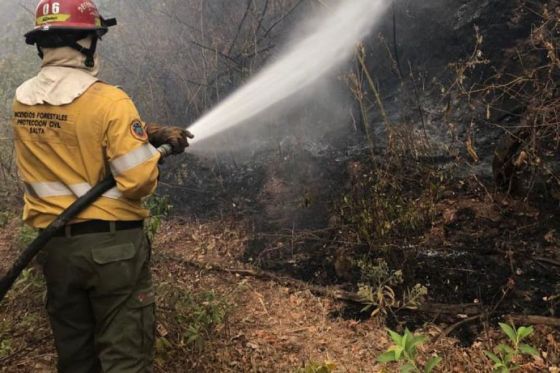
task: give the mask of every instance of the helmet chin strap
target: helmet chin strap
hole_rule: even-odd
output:
[[[45,47],[61,47],[66,46],[78,51],[86,57],[85,63],[84,63],[87,68],[91,68],[95,67],[95,54],[99,37],[97,34],[91,34],[91,43],[89,48],[87,48],[78,43],[75,39],[69,37],[65,38],[60,38],[56,40],[56,42],[51,44]],[[37,48],[39,57],[43,60],[44,54],[41,48],[37,42]]]
[[[98,39],[98,35],[93,35],[90,47],[86,48],[81,45],[77,42],[70,43],[68,46],[78,51],[86,56],[85,66],[92,69],[95,65],[95,54],[97,46]]]
[[[44,58],[44,54],[40,46],[38,45],[40,44],[36,44],[36,47],[38,52],[38,56],[42,59]]]

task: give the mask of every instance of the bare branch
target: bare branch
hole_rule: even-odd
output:
[[[228,49],[228,54],[232,54],[231,53],[238,39],[244,24],[246,20],[252,5],[252,0],[247,0],[247,6],[243,16],[239,24],[234,38],[229,48]]]
[[[290,10],[274,22],[266,31],[263,36],[259,39],[259,43],[265,39],[273,30],[287,18],[291,15],[292,15],[295,10],[306,0],[299,0]]]

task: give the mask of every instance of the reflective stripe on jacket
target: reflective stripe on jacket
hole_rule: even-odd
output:
[[[13,108],[12,124],[14,135],[18,168],[25,187],[24,221],[37,228],[44,228],[67,207],[105,177],[111,171],[115,177],[118,186],[105,194],[77,217],[76,221],[93,220],[142,220],[148,215],[140,200],[154,191],[157,183],[159,153],[148,141],[144,126],[132,101],[121,89],[99,82],[94,84],[82,95],[70,104],[61,106],[43,105],[28,106],[15,101]]]

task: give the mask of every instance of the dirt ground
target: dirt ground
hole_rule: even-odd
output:
[[[154,274],[157,283],[170,282],[193,294],[212,290],[229,304],[224,322],[209,330],[203,343],[197,347],[175,346],[158,347],[156,372],[293,372],[311,362],[333,362],[336,372],[398,372],[396,365],[384,367],[376,363],[376,357],[391,345],[382,321],[372,319],[358,320],[342,317],[347,304],[327,297],[315,296],[309,290],[287,287],[275,281],[245,274],[239,270],[251,268],[241,261],[249,239],[246,224],[238,221],[202,222],[175,219],[164,223],[154,245]],[[53,372],[56,358],[43,306],[44,288],[39,276],[28,275],[26,281],[21,281],[0,308],[0,372]],[[439,337],[447,324],[424,323],[418,331],[430,337],[430,341],[421,348],[421,361],[425,361],[433,354],[438,354],[444,361],[437,372],[487,372],[492,369],[483,351],[491,349],[503,338],[494,326],[488,326],[476,337],[471,345],[463,347],[457,338]],[[536,332],[529,342],[541,350],[541,357],[525,361],[521,372],[557,372],[560,353],[560,336],[557,329],[536,325]],[[1,270],[5,270],[17,251],[18,224],[15,220],[1,231],[0,242]],[[172,317],[162,317],[158,330],[159,339],[172,332],[176,326]]]

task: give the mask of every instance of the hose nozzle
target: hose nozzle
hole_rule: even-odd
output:
[[[165,158],[171,155],[173,150],[172,146],[168,144],[165,144],[161,146],[156,149],[161,153],[161,157],[164,158]]]

